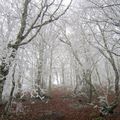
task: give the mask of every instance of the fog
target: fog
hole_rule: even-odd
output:
[[[15,97],[19,92],[21,95],[26,92],[30,94],[34,91],[40,95],[41,90],[47,91],[47,94],[51,95],[53,91],[57,88],[64,90],[67,89],[72,93],[77,94],[84,93],[87,98],[89,102],[92,102],[94,95],[100,96],[102,94],[107,95],[112,92],[118,99],[119,95],[119,88],[120,66],[119,60],[120,60],[120,15],[120,4],[119,0],[103,0],[99,1],[93,0],[43,0],[23,0],[25,1],[17,0],[0,0],[0,99],[1,103],[4,101],[12,101],[12,97]]]

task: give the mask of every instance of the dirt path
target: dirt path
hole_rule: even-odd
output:
[[[27,120],[27,116],[30,120],[40,120],[41,116],[45,114],[56,113],[61,114],[62,117],[62,115],[65,116],[60,119],[67,120],[85,120],[85,117],[89,116],[90,108],[87,109],[83,107],[81,109],[77,109],[73,107],[72,108],[72,104],[79,102],[74,99],[70,98],[64,98],[65,94],[59,91],[55,90],[55,91],[52,95],[52,99],[47,103],[43,103],[40,101],[36,101],[38,102],[32,103],[33,104],[26,102],[28,103],[25,103],[26,108],[28,111],[25,116]],[[87,111],[88,115],[85,114]],[[29,116],[30,114],[30,118]]]
[[[8,119],[7,117],[7,120],[97,120],[95,119],[94,119],[98,114],[94,111],[92,107],[83,105],[82,107],[77,107],[79,106],[78,101],[78,100],[72,98],[66,97],[66,93],[65,93],[60,90],[56,90],[58,89],[54,90],[53,95],[52,93],[52,98],[48,103],[42,102],[39,100],[37,100],[33,102],[29,101],[27,101],[23,103],[24,109],[24,113],[14,114],[10,115]],[[115,118],[117,119],[107,119],[110,120],[120,120],[119,118]],[[74,106],[75,104],[76,106],[76,107]],[[102,120],[101,118],[100,120]]]

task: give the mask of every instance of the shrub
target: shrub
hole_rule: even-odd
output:
[[[117,107],[117,103],[115,102],[114,102],[110,104],[108,102],[107,96],[100,96],[99,99],[99,110],[102,115],[105,115],[112,114],[114,109]]]

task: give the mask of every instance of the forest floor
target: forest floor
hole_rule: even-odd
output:
[[[50,99],[48,103],[42,102],[39,100],[37,100],[33,102],[29,101],[25,101],[23,102],[24,112],[20,113],[13,113],[8,116],[5,120],[120,120],[120,114],[114,114],[106,118],[103,118],[99,117],[99,111],[95,109],[90,105],[86,104],[80,104],[78,100],[79,99],[72,98],[68,95],[70,94],[68,93],[63,90],[59,89],[55,89],[52,93],[52,98]],[[119,108],[118,110],[120,110]]]

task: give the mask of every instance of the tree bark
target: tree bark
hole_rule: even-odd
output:
[[[49,79],[49,92],[51,95],[52,83],[52,66],[53,62],[52,64],[53,60],[53,49],[51,47],[51,49],[50,53],[51,51],[50,56],[50,66]]]
[[[13,95],[15,87],[15,79],[14,81],[15,74],[15,70],[16,64],[15,64],[13,69],[12,80],[12,88],[10,94],[9,99],[5,107],[4,113],[2,114],[6,115],[8,113],[9,109],[11,106],[12,101],[13,97]]]
[[[3,103],[2,98],[2,94],[4,86],[4,84],[6,80],[6,78],[8,74],[13,61],[14,61],[15,57],[16,57],[16,53],[18,48],[12,48],[12,50],[11,55],[7,58],[8,57],[4,57],[2,60],[2,62],[0,66],[0,102]],[[8,62],[7,60],[8,58]]]

